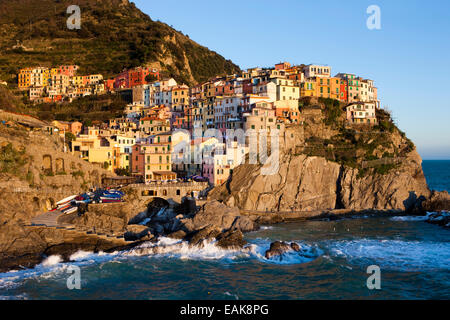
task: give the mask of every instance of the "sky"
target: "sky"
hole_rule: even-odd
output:
[[[342,72],[352,73],[375,81],[382,107],[387,107],[392,113],[396,123],[417,146],[422,157],[427,160],[450,159],[450,0],[423,1],[415,0],[347,0],[343,1],[327,0],[308,1],[304,0],[249,0],[245,1],[235,0],[221,1],[192,0],[188,1],[174,0],[155,1],[151,0],[134,0],[136,6],[155,20],[160,20],[188,35],[193,40],[215,51],[245,69],[252,67],[268,67],[282,61],[287,61],[293,64],[319,64],[331,66],[333,75]],[[367,21],[371,15],[366,12],[370,5],[377,5],[380,9],[381,30],[368,30]]]

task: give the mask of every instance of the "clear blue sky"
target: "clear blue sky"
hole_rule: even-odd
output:
[[[229,1],[197,0],[188,1],[174,0],[157,1],[147,0],[135,0],[136,5],[154,20],[160,20],[187,34],[190,38],[230,59],[243,69],[258,66],[271,66],[280,61],[288,61],[295,64],[306,63],[326,64],[332,66],[333,73],[348,72],[375,80],[382,106],[388,106],[400,128],[417,144],[419,151],[424,159],[450,159],[450,0],[425,1],[413,0],[370,0],[348,0],[344,1],[326,0],[309,1],[299,0],[285,0],[269,1],[263,0]],[[369,30],[366,26],[366,21],[369,16],[366,12],[369,5],[378,5],[381,9],[381,30]]]

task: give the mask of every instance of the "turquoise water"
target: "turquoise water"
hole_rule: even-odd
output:
[[[31,270],[23,270],[0,274],[0,299],[231,299],[450,299],[450,230],[425,223],[422,217],[400,217],[368,218],[361,217],[331,222],[319,221],[276,225],[245,235],[251,246],[246,251],[223,251],[208,243],[203,249],[192,249],[185,244],[162,238],[161,243],[167,249],[158,254],[150,254],[152,244],[144,244],[140,251],[119,252],[112,254],[96,254],[80,252],[72,257],[72,264],[60,263],[58,257],[50,257],[42,264]],[[432,189],[449,189],[449,162],[424,162],[424,169]],[[274,240],[296,241],[306,250],[305,256],[293,252],[280,261],[265,260],[264,253]],[[81,268],[81,290],[68,290],[66,285],[69,265],[75,265]],[[368,290],[366,283],[368,277],[367,268],[372,265],[380,266],[381,273],[381,290]]]
[[[450,160],[443,160],[439,161],[423,161],[423,169],[429,185],[430,189],[440,191],[446,191],[450,192]]]

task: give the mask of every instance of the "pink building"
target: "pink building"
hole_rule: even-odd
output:
[[[69,77],[72,77],[76,75],[77,71],[80,68],[76,65],[63,65],[58,68],[59,73],[65,75]]]
[[[142,176],[142,178],[145,174],[145,154],[142,149],[144,147],[140,144],[137,144],[132,147],[132,156],[130,164],[131,166],[131,171],[133,176]]]

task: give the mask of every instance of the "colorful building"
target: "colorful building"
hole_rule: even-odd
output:
[[[177,178],[177,174],[172,171],[172,150],[171,133],[165,133],[154,137],[147,143],[137,144],[133,146],[131,159],[132,174],[136,176],[142,176],[146,183],[157,181],[173,180]]]
[[[350,105],[346,108],[347,114],[347,121],[352,124],[369,124],[373,125],[377,124],[376,109],[376,102],[358,102]]]

